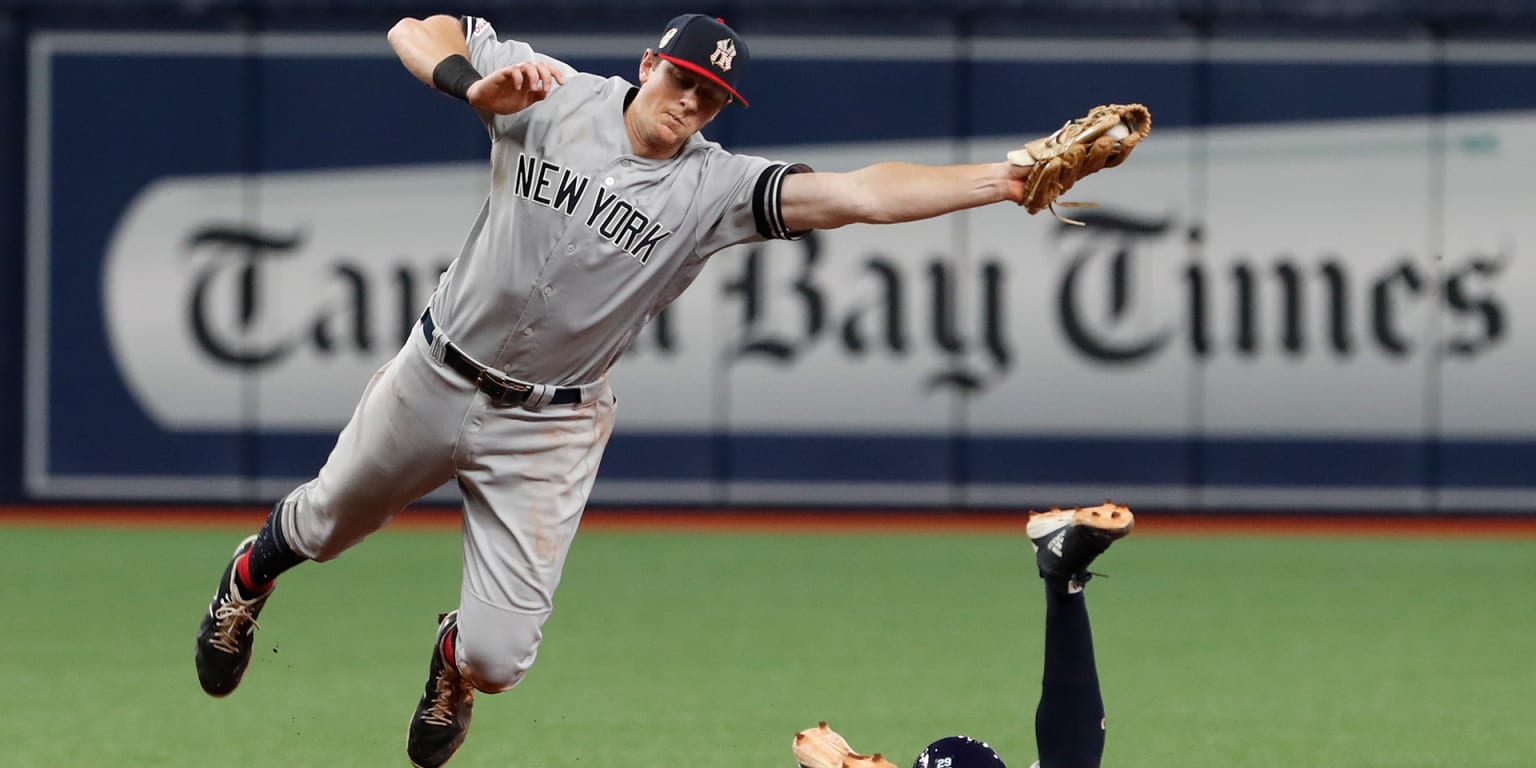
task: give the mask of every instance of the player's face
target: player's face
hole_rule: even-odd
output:
[[[668,62],[661,62],[666,65],[663,69],[666,74],[670,89],[676,93],[679,99],[690,98],[695,104],[696,110],[711,119],[731,100],[727,91],[704,77],[684,68]]]
[[[642,84],[641,91],[630,108],[638,119],[636,129],[647,142],[675,149],[715,118],[731,98],[727,91],[703,77],[648,53],[642,62],[640,77]]]

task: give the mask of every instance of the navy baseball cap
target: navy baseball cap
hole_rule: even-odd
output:
[[[700,14],[686,14],[673,19],[667,26],[655,51],[664,60],[702,76],[724,88],[745,107],[747,103],[736,87],[748,63],[749,57],[748,48],[740,36],[720,19]]]
[[[933,742],[925,748],[914,761],[913,768],[1005,768],[1004,763],[999,755],[986,743],[961,735],[942,738]]]

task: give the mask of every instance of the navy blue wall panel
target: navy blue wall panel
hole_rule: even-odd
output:
[[[1050,130],[1096,103],[1134,100],[1155,103],[1158,127],[1171,128],[1536,109],[1536,69],[1492,61],[1410,62],[1071,62],[894,58],[888,61],[805,57],[759,64],[749,111],[728,111],[708,133],[731,147],[1028,135]],[[69,223],[49,229],[51,252],[104,252],[115,221],[131,198],[160,176],[347,168],[479,161],[485,155],[485,132],[459,105],[419,84],[388,57],[323,57],[326,77],[315,78],[317,56],[211,57],[187,68],[185,56],[134,55],[60,58],[51,73],[54,91],[71,95],[54,101],[49,163],[66,171],[52,176],[47,201],[51,209],[77,208]],[[1104,481],[1151,486],[1196,484],[1418,487],[1528,487],[1530,443],[1339,440],[1054,439],[1051,435],[962,439],[958,437],[782,435],[625,435],[621,430],[609,458],[623,479],[762,482],[1003,483],[1037,472],[1042,482]],[[149,475],[174,467],[193,475],[306,476],[322,462],[335,436],[275,431],[183,432],[145,443],[129,455],[80,423],[106,431],[157,432],[109,365],[81,367],[81,360],[112,360],[104,338],[100,283],[52,287],[48,321],[51,334],[96,341],[71,360],[52,359],[47,373],[54,402],[71,404],[52,411],[48,466],[63,473],[105,465]],[[17,16],[0,15],[0,329],[26,327],[27,32]],[[0,502],[25,500],[22,479],[24,335],[0,332]],[[632,76],[632,56],[570,61],[580,67]],[[200,27],[240,27],[273,19],[214,16],[182,20]],[[358,32],[382,33],[372,16]],[[1133,65],[1139,74],[1133,88],[1124,75]],[[105,24],[131,24],[128,16],[112,16]],[[892,105],[905,106],[901,119],[890,119]],[[288,130],[300,118],[314,130]],[[1024,89],[1030,98],[1003,97]],[[345,19],[328,31],[347,31]]]
[[[23,226],[25,124],[22,115],[26,72],[21,32],[7,15],[0,14],[0,329],[24,328],[24,249]],[[0,502],[20,497],[21,469],[23,335],[15,332],[0,332]]]

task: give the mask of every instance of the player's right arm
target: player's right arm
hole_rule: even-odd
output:
[[[544,99],[555,85],[564,83],[565,72],[545,58],[521,62],[498,68],[483,76],[472,67],[467,39],[470,31],[465,27],[473,20],[435,14],[424,19],[405,18],[396,23],[387,34],[390,45],[408,71],[423,83],[463,99],[483,114],[510,115]]]
[[[403,18],[392,27],[388,34],[388,41],[404,66],[419,80],[429,86],[434,86],[432,75],[436,66],[449,56],[456,54],[468,58],[469,54],[463,20],[445,15],[435,15],[423,19]]]

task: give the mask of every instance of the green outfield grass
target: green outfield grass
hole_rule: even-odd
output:
[[[933,737],[962,732],[991,741],[1012,768],[1026,768],[1034,758],[1032,726],[1040,673],[1042,598],[1024,540],[1006,534],[821,534],[633,533],[596,530],[582,533],[573,551],[537,667],[513,693],[480,698],[470,739],[451,765],[562,768],[792,767],[792,733],[826,719],[862,751],[883,751],[902,767]],[[1129,768],[1363,767],[1529,768],[1536,765],[1536,673],[1529,662],[1536,625],[1536,544],[1530,541],[1156,536],[1148,532],[1120,543],[1100,560],[1089,594],[1110,721],[1105,766]],[[385,531],[333,563],[303,566],[284,577],[262,620],[253,667],[241,689],[225,701],[206,698],[191,665],[194,629],[229,551],[243,534],[234,530],[115,530],[0,528],[0,681],[0,766],[404,766],[404,729],[423,681],[437,613],[456,603],[459,538],[449,531]]]

